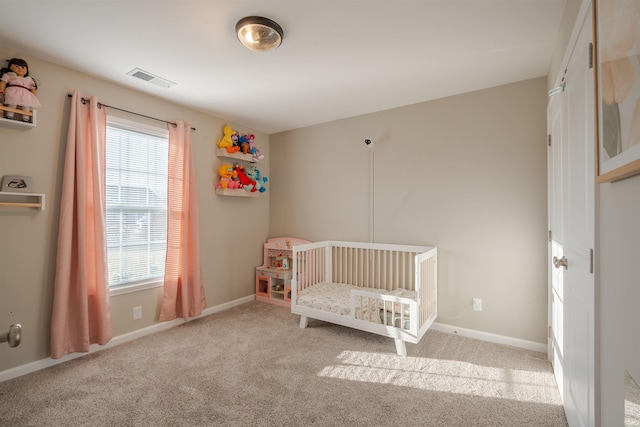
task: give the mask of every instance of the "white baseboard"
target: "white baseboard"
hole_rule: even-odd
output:
[[[33,362],[6,370],[0,372],[0,382],[5,381],[46,368],[93,353],[109,348],[155,333],[170,329],[178,325],[185,323],[184,319],[177,319],[170,321],[157,323],[145,328],[114,337],[106,344],[102,346],[95,344],[90,346],[89,352],[68,354],[58,359],[54,359],[48,358]],[[200,316],[187,320],[187,322],[193,320],[197,319],[255,300],[255,295],[254,294],[226,303],[204,309]]]
[[[450,325],[439,323],[434,323],[431,328],[432,329],[438,331],[494,343],[530,350],[545,353],[547,353],[547,344],[530,341],[479,331],[470,329],[462,328]]]

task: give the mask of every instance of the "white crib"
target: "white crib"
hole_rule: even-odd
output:
[[[437,251],[436,247],[335,241],[325,241],[293,246],[291,312],[301,316],[300,327],[306,329],[308,317],[394,338],[398,355],[406,356],[405,342],[418,343],[437,317]]]

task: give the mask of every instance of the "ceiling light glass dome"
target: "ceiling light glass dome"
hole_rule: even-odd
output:
[[[236,31],[239,41],[250,50],[263,52],[272,50],[278,47],[282,43],[283,35],[283,30],[277,23],[267,18],[256,16],[242,18],[236,25]]]

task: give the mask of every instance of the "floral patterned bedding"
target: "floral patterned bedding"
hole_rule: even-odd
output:
[[[347,316],[351,315],[350,301],[351,297],[351,290],[357,290],[400,297],[408,298],[416,300],[416,296],[415,291],[400,289],[393,291],[389,291],[370,288],[359,287],[347,284],[325,283],[320,283],[303,290],[297,294],[297,304],[314,309],[335,313]],[[366,307],[363,308],[359,306],[359,299],[356,297],[356,310],[360,311],[366,316]],[[408,306],[404,305],[405,316],[409,314]],[[371,309],[377,312],[382,305],[378,307],[371,307]],[[400,310],[399,304],[396,304],[396,310]],[[375,316],[379,316],[376,312]]]

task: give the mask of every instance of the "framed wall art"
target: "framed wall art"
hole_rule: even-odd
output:
[[[5,175],[2,180],[2,185],[1,192],[32,192],[31,177],[22,176],[16,175]]]
[[[637,0],[594,0],[594,20],[595,28],[597,97],[596,106],[598,125],[598,137],[596,165],[597,182],[614,182],[640,173],[640,23],[640,9]]]

